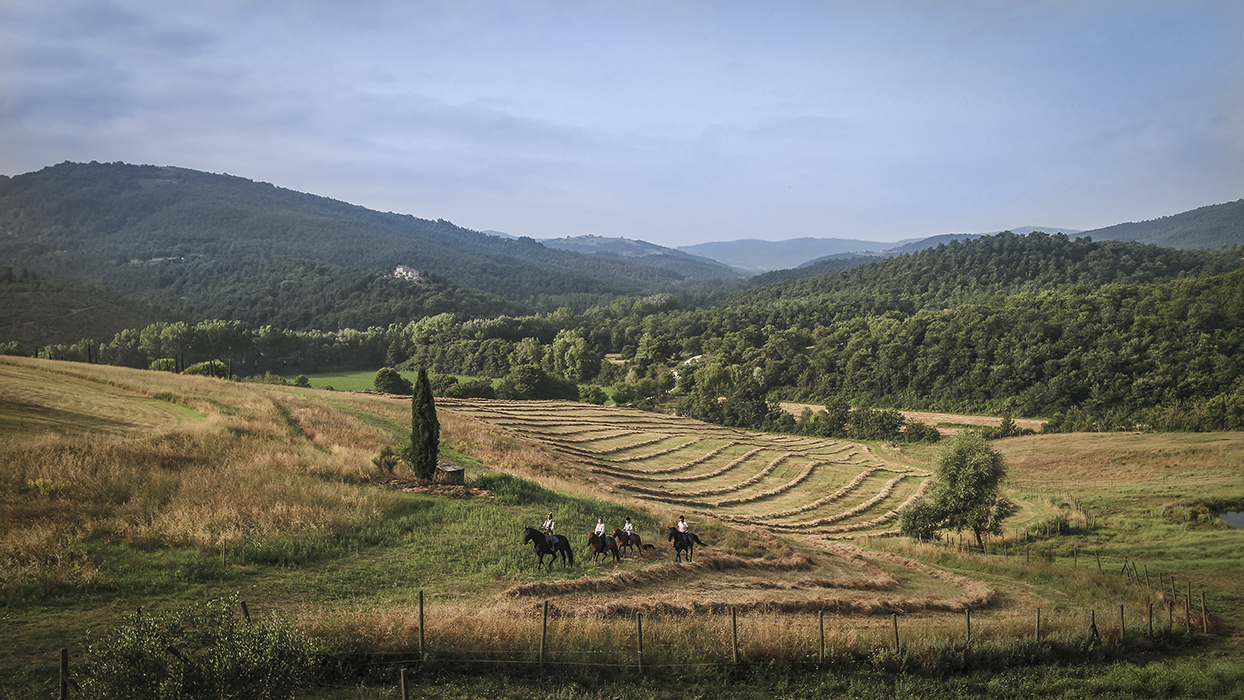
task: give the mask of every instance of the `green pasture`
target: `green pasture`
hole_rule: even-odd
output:
[[[45,361],[0,361],[5,455],[67,447],[87,453],[99,435],[113,436],[126,450],[148,445],[156,454],[158,478],[110,488],[98,501],[134,509],[132,518],[84,528],[91,514],[75,513],[72,483],[0,480],[0,585],[0,699],[54,697],[61,647],[80,660],[88,643],[112,636],[121,618],[137,609],[166,610],[236,593],[255,614],[281,614],[306,627],[328,650],[410,645],[420,590],[432,615],[496,601],[500,591],[546,583],[587,581],[585,592],[566,599],[582,603],[616,571],[640,577],[652,563],[625,557],[620,565],[593,565],[582,540],[600,515],[612,526],[631,516],[641,534],[663,546],[659,563],[669,560],[660,517],[619,491],[561,490],[510,474],[447,441],[441,455],[464,466],[477,495],[457,498],[376,486],[373,473],[328,468],[346,458],[347,445],[330,442],[331,429],[353,421],[391,436],[401,434],[408,406],[379,398]],[[982,636],[996,620],[1025,631],[1036,606],[1051,620],[1077,625],[1092,610],[1108,638],[1123,604],[1129,630],[1144,630],[1148,603],[1164,614],[1169,600],[1193,590],[1192,619],[1199,624],[1199,595],[1205,593],[1213,634],[1171,635],[1127,653],[1108,641],[1083,647],[1083,655],[1051,662],[1035,639],[1008,641],[1007,654],[1030,654],[1032,666],[997,668],[946,641],[894,657],[884,651],[888,615],[862,616],[864,652],[841,648],[828,668],[806,662],[813,628],[803,630],[803,660],[730,664],[723,614],[677,621],[704,626],[700,634],[652,646],[653,659],[687,651],[708,665],[658,671],[646,680],[624,668],[566,665],[562,681],[535,678],[533,672],[461,672],[449,663],[433,663],[414,672],[417,697],[611,698],[615,697],[1104,698],[1244,698],[1239,628],[1244,622],[1244,532],[1228,529],[1213,514],[1244,506],[1244,436],[1235,433],[1173,435],[1062,435],[1013,438],[996,442],[1012,467],[1008,493],[1021,509],[985,553],[960,548],[954,535],[930,544],[891,538],[855,542],[880,554],[898,554],[988,584],[1001,592],[995,604],[979,612]],[[169,489],[190,457],[176,453],[186,436],[212,430],[224,460],[304,460],[280,473],[280,490],[334,488],[338,497],[367,504],[364,518],[278,535],[253,534],[224,547],[200,547],[133,535],[156,514],[169,493],[143,494],[144,483]],[[535,407],[518,427],[574,439],[591,437],[597,427],[628,430],[626,436],[568,444],[617,458],[645,487],[716,471],[755,448],[741,443],[704,458],[726,442],[721,428],[707,425],[695,443],[680,433],[696,425],[673,417],[559,403]],[[817,447],[805,439],[753,434],[769,445],[738,467],[706,481],[671,482],[671,490],[736,489],[718,498],[762,494],[792,480],[804,462],[790,458],[760,482],[739,486],[783,452]],[[519,542],[523,525],[537,526],[549,510],[575,542],[576,567],[536,572],[533,550]],[[308,698],[398,697],[396,667],[386,666],[343,682],[324,683],[296,694]],[[18,559],[37,546],[60,547],[46,555],[66,566],[94,567],[95,574],[73,584],[16,583]],[[775,522],[797,522],[841,513],[862,504],[896,473],[880,469],[840,500]],[[848,464],[828,464],[798,486],[819,497],[835,492],[860,473],[859,454]],[[949,595],[948,584],[883,562],[878,567],[901,581],[896,596]],[[714,525],[714,546],[741,556],[764,556],[766,546],[757,536]],[[763,515],[808,502],[808,497],[788,491],[731,508],[739,514]],[[619,619],[596,639],[592,653],[628,654],[630,619]],[[522,655],[533,650],[540,593],[511,599],[523,622]],[[932,448],[872,445],[882,458],[924,469]],[[711,569],[667,584],[686,594],[725,575]],[[369,384],[375,372],[312,376],[312,384],[346,390],[349,375]],[[891,508],[915,490],[918,481],[906,478],[878,508]],[[799,577],[780,571],[766,578],[774,586]],[[62,539],[39,534],[59,523],[66,526]],[[605,588],[605,599],[625,599],[628,589]],[[868,509],[842,522],[849,523],[881,514]],[[826,442],[821,458],[846,455]],[[1120,573],[1125,561],[1137,568],[1138,579]],[[393,620],[364,626],[356,620],[388,616]],[[278,455],[275,448],[293,444],[304,451]],[[600,487],[613,489],[614,476],[600,476]],[[656,618],[652,634],[674,623]]]

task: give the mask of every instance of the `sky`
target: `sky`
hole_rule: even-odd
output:
[[[236,175],[381,210],[532,237],[621,236],[671,246],[749,238],[832,237],[884,241],[1032,226],[1083,230],[1158,217],[1244,197],[1244,2],[1184,0],[706,1],[586,0],[512,2],[340,0],[0,0],[0,174],[12,176],[69,160],[168,165]]]

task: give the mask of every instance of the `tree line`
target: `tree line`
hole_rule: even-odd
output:
[[[511,384],[567,396],[575,385],[595,400],[606,386],[618,403],[669,410],[728,425],[794,431],[840,431],[833,407],[859,409],[905,408],[1044,417],[1052,429],[1220,429],[1244,427],[1244,325],[1244,275],[1239,256],[1210,251],[1177,251],[1133,243],[1097,242],[1060,236],[1003,234],[738,293],[712,305],[689,309],[675,294],[614,298],[578,313],[566,307],[551,313],[473,317],[447,312],[363,330],[299,331],[232,321],[157,324],[120,333],[94,351],[95,360],[143,368],[159,358],[176,358],[183,364],[216,358],[231,364],[233,373],[373,367],[425,367],[437,374],[512,379]],[[827,406],[826,417],[794,424],[772,405],[781,400]],[[43,355],[84,360],[91,348],[60,346],[41,349]],[[482,392],[481,384],[451,388],[447,381],[440,392]]]

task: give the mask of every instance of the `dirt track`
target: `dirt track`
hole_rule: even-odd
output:
[[[908,420],[915,420],[935,427],[943,423],[966,425],[978,425],[984,427],[991,427],[1000,425],[1001,421],[1000,417],[951,414],[945,413],[910,411],[899,411]],[[823,410],[824,406],[807,404],[791,403],[780,403],[783,409],[795,415],[799,415],[805,407],[815,411]],[[1043,421],[1036,419],[1013,419],[1018,427],[1039,431]],[[960,432],[959,428],[947,427],[939,427],[939,433],[945,437]]]

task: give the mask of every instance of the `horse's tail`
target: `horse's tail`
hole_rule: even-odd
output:
[[[570,565],[575,564],[574,559],[573,546],[572,548],[567,541],[567,545],[564,551]]]
[[[694,540],[697,544],[701,544],[702,545],[704,544],[698,537],[695,533],[687,533],[690,539]]]

